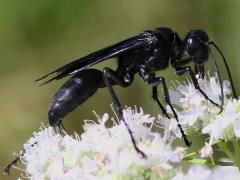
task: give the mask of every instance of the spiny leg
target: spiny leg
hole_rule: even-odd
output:
[[[12,162],[8,164],[4,170],[4,173],[8,174],[9,175],[10,175],[10,171],[13,165],[17,164],[21,159],[22,155],[23,157],[26,152],[26,151],[27,150],[23,149],[20,155],[17,156]],[[30,145],[32,146],[32,147],[36,145],[38,143],[36,142]]]
[[[153,73],[148,69],[144,66],[142,67],[140,67],[138,71],[139,76],[146,82],[150,82],[148,81],[151,80],[153,78],[154,80],[155,76],[155,73]],[[154,101],[156,101],[160,108],[163,114],[164,115],[168,118],[170,119],[170,117],[167,113],[166,109],[164,107],[161,103],[159,99],[158,98],[158,93],[157,86],[153,86],[152,89],[152,97]]]
[[[163,89],[166,103],[169,105],[178,124],[178,126],[182,135],[182,139],[183,138],[186,145],[189,146],[191,145],[191,141],[189,140],[188,139],[184,132],[180,123],[179,122],[177,114],[173,107],[172,103],[171,102],[167,86],[165,80],[165,78],[163,77],[154,77],[152,78],[147,82],[151,85],[156,86],[160,84],[161,82],[163,86]]]
[[[192,67],[187,66],[185,67],[177,67],[175,68],[176,72],[176,73],[180,75],[184,73],[189,72],[191,79],[193,82],[195,88],[203,95],[205,99],[209,101],[216,106],[220,108],[220,112],[222,112],[223,109],[224,108],[209,98],[207,94],[201,89],[197,79],[196,78],[194,73],[192,69],[190,68]]]
[[[17,164],[20,160],[21,157],[25,154],[25,150],[23,150],[23,152],[18,156],[10,163],[8,164],[4,170],[4,173],[8,174],[9,176],[10,174],[10,169],[11,169],[13,165]]]
[[[168,115],[166,110],[159,100],[158,97],[157,86],[153,86],[152,89],[152,96],[153,100],[157,102],[163,114],[164,115],[168,118],[170,119],[170,116]]]
[[[128,132],[131,138],[132,143],[136,151],[140,154],[142,158],[146,158],[147,157],[144,152],[141,151],[136,144],[136,141],[133,135],[133,133],[130,128],[123,116],[122,109],[123,109],[121,104],[120,103],[118,98],[112,86],[111,81],[112,81],[117,84],[122,85],[122,86],[127,85],[122,79],[122,78],[118,76],[116,72],[115,72],[109,68],[104,68],[103,73],[103,77],[105,84],[107,87],[109,91],[113,102],[113,106],[120,120],[122,120],[127,129]]]

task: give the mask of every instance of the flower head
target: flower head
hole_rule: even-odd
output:
[[[213,145],[217,143],[219,149],[226,153],[232,165],[240,165],[240,158],[237,157],[227,149],[227,145],[219,144],[219,140],[232,141],[235,152],[239,152],[240,148],[238,142],[240,135],[240,101],[227,97],[231,92],[229,82],[223,81],[224,100],[223,111],[219,114],[219,107],[206,100],[200,91],[190,81],[186,84],[179,84],[175,90],[170,91],[170,97],[172,102],[175,106],[179,122],[176,121],[169,106],[165,107],[170,115],[170,119],[160,115],[156,118],[144,113],[142,109],[139,110],[128,108],[123,109],[123,116],[130,128],[136,141],[137,146],[147,155],[147,159],[141,158],[134,148],[130,136],[123,121],[116,121],[107,114],[105,114],[101,117],[97,116],[97,121],[89,120],[85,120],[84,128],[84,132],[79,135],[71,136],[64,132],[48,127],[49,128],[42,127],[39,132],[35,133],[24,146],[25,154],[21,157],[21,161],[26,165],[25,171],[30,179],[80,179],[111,179],[115,178],[124,179],[168,179],[172,178],[176,180],[181,179],[218,179],[224,174],[228,178],[239,178],[239,173],[236,172],[234,168],[228,170],[224,173],[226,169],[216,168],[212,171],[205,166],[191,166],[187,173],[183,173],[178,166],[182,159],[191,161],[208,163],[209,157],[213,165],[218,164],[219,160],[215,161],[213,154],[215,150]],[[173,148],[172,142],[182,137],[178,123],[180,123],[187,135],[190,136],[194,133],[199,135],[206,134],[209,136],[202,149],[192,152],[185,156],[185,147],[177,147]],[[221,90],[216,76],[198,80],[200,87],[207,95],[211,100],[219,104],[221,103]],[[164,129],[163,136],[158,132],[154,132],[152,127],[159,127]],[[107,127],[106,123],[111,121],[113,127]],[[198,156],[196,160],[194,156]]]
[[[108,115],[104,113],[103,117],[98,119],[98,122],[90,121],[85,121],[84,129],[85,131],[79,136],[77,135],[73,138],[65,133],[61,134],[57,132],[51,127],[43,128],[30,139],[24,146],[26,153],[20,158],[26,165],[26,172],[31,179],[45,178],[56,179],[63,179],[80,178],[87,179],[110,178],[127,176],[134,169],[140,171],[153,173],[157,176],[163,176],[170,170],[173,168],[173,164],[179,162],[183,156],[184,152],[184,148],[173,149],[170,143],[164,142],[163,137],[158,133],[151,132],[151,126],[153,122],[154,118],[143,113],[141,108],[139,112],[130,108],[126,108],[123,113],[125,119],[129,125],[140,149],[147,155],[147,159],[142,159],[133,148],[131,140],[123,122],[116,123],[110,128],[106,127],[105,124],[109,119]],[[135,177],[141,174],[137,173]]]
[[[203,133],[211,135],[210,136],[210,140],[211,144],[215,143],[213,142],[220,139],[230,140],[229,139],[237,137],[238,139],[240,136],[240,101],[233,99],[235,100],[228,100],[225,106],[224,110],[221,114],[217,115],[213,118],[211,118],[209,124],[206,125],[202,130]]]
[[[219,108],[215,105],[210,102],[211,101],[206,100],[199,90],[194,87],[193,82],[192,84],[189,80],[187,84],[179,84],[175,91],[171,91],[173,102],[182,108],[182,110],[178,112],[179,120],[182,126],[187,128],[190,132],[192,128],[195,132],[201,132],[205,134],[209,134],[210,138],[210,144],[213,144],[215,140],[223,139],[227,140],[236,137],[240,137],[240,106],[239,101],[231,98],[226,97],[231,93],[230,84],[228,81],[223,81],[224,103],[223,112],[219,114]],[[210,77],[203,79],[198,79],[198,82],[201,89],[207,94],[208,98],[217,103],[217,104],[221,104],[221,91],[220,87],[219,82],[216,76],[214,77]]]

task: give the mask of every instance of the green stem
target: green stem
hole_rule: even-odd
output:
[[[240,167],[240,146],[237,140],[235,138],[232,142],[233,144],[235,156],[234,155],[235,158],[234,159],[236,166]]]
[[[234,159],[234,155],[233,154],[228,148],[226,143],[224,142],[218,142],[216,145],[218,146],[220,150],[226,154],[229,159],[233,160]]]
[[[187,161],[191,163],[199,164],[203,164],[213,166],[213,165],[212,161],[211,161],[207,159],[188,159]],[[236,164],[231,162],[216,161],[215,163],[214,161],[215,165],[226,166],[236,166]]]

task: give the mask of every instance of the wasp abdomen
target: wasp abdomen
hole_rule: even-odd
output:
[[[102,73],[101,71],[94,69],[88,69],[81,71],[75,75],[70,79],[63,84],[63,85],[57,92],[54,96],[51,103],[49,107],[48,118],[49,116],[49,122],[51,126],[57,126],[60,121],[67,115],[91,96],[96,92],[99,87],[103,86]]]

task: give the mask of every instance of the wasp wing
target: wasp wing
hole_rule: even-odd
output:
[[[54,75],[54,77],[53,77],[42,84],[42,85],[50,82],[54,80],[58,80],[64,78],[64,77],[72,75],[93,65],[101,62],[108,59],[117,57],[123,54],[139,48],[147,46],[151,44],[152,40],[152,38],[148,36],[138,35],[139,36],[132,37],[123,41],[97,51],[90,54],[84,57],[80,58],[65,65],[42,77],[36,80],[37,81],[43,80],[44,79],[52,75]]]

